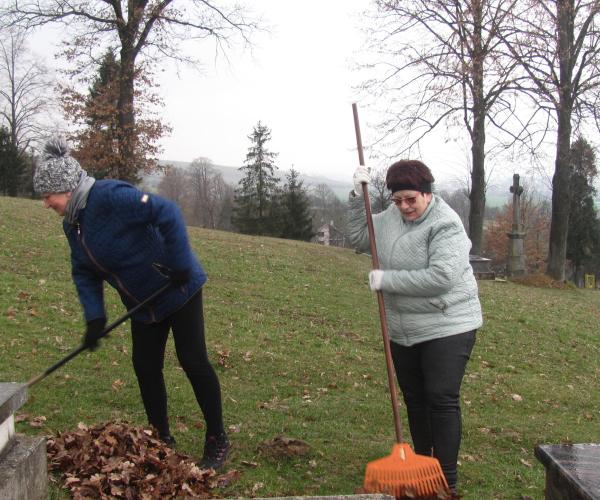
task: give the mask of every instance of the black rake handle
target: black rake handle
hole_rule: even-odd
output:
[[[106,327],[99,338],[104,337],[118,326],[130,318],[137,311],[151,302],[170,287],[171,283],[169,282],[157,290],[146,299],[127,311],[128,312]],[[83,344],[51,366],[42,373],[27,382],[27,387],[30,387],[42,380],[85,350],[88,348]]]

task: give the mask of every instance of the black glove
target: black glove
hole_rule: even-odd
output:
[[[106,318],[99,318],[87,322],[86,332],[84,336],[83,343],[85,347],[93,351],[98,347],[99,340],[102,336],[106,323]]]
[[[185,284],[189,281],[191,273],[189,269],[185,268],[186,269],[172,270],[170,271],[169,276],[170,281],[176,286],[181,286]]]

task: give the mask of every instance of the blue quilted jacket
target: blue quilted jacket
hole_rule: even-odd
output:
[[[151,266],[155,262],[176,270],[187,269],[191,270],[191,279],[183,286],[169,288],[147,307],[142,308],[133,315],[134,320],[146,323],[161,321],[184,305],[206,282],[206,274],[190,248],[184,222],[180,211],[173,202],[152,194],[147,194],[124,182],[112,180],[101,180],[94,183],[89,194],[86,207],[79,212],[76,224],[62,223],[71,249],[72,274],[83,309],[86,321],[106,316],[103,297],[103,282],[106,281],[117,290],[125,307],[131,309],[169,281]]]

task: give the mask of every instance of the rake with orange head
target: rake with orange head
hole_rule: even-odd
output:
[[[367,493],[386,493],[396,497],[421,498],[435,497],[444,498],[448,496],[449,488],[438,461],[434,458],[415,454],[407,443],[403,443],[396,388],[383,295],[381,291],[377,291],[377,295],[381,328],[384,346],[388,382],[391,398],[397,443],[393,447],[391,454],[381,459],[373,461],[367,464],[364,486]],[[366,213],[373,269],[379,269],[379,262],[376,247],[373,223],[367,184],[363,182],[362,187]],[[354,103],[353,109],[357,146],[360,165],[364,165],[364,159],[357,107]]]

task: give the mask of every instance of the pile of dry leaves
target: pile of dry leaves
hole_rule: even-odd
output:
[[[50,470],[64,473],[65,487],[70,490],[74,499],[101,498],[147,499],[183,497],[190,498],[210,498],[216,496],[210,492],[214,488],[225,486],[239,477],[239,471],[233,470],[223,475],[217,475],[214,471],[200,469],[190,457],[176,452],[157,439],[151,430],[122,423],[104,423],[90,428],[80,423],[77,431],[60,433],[48,439],[47,446]]]

